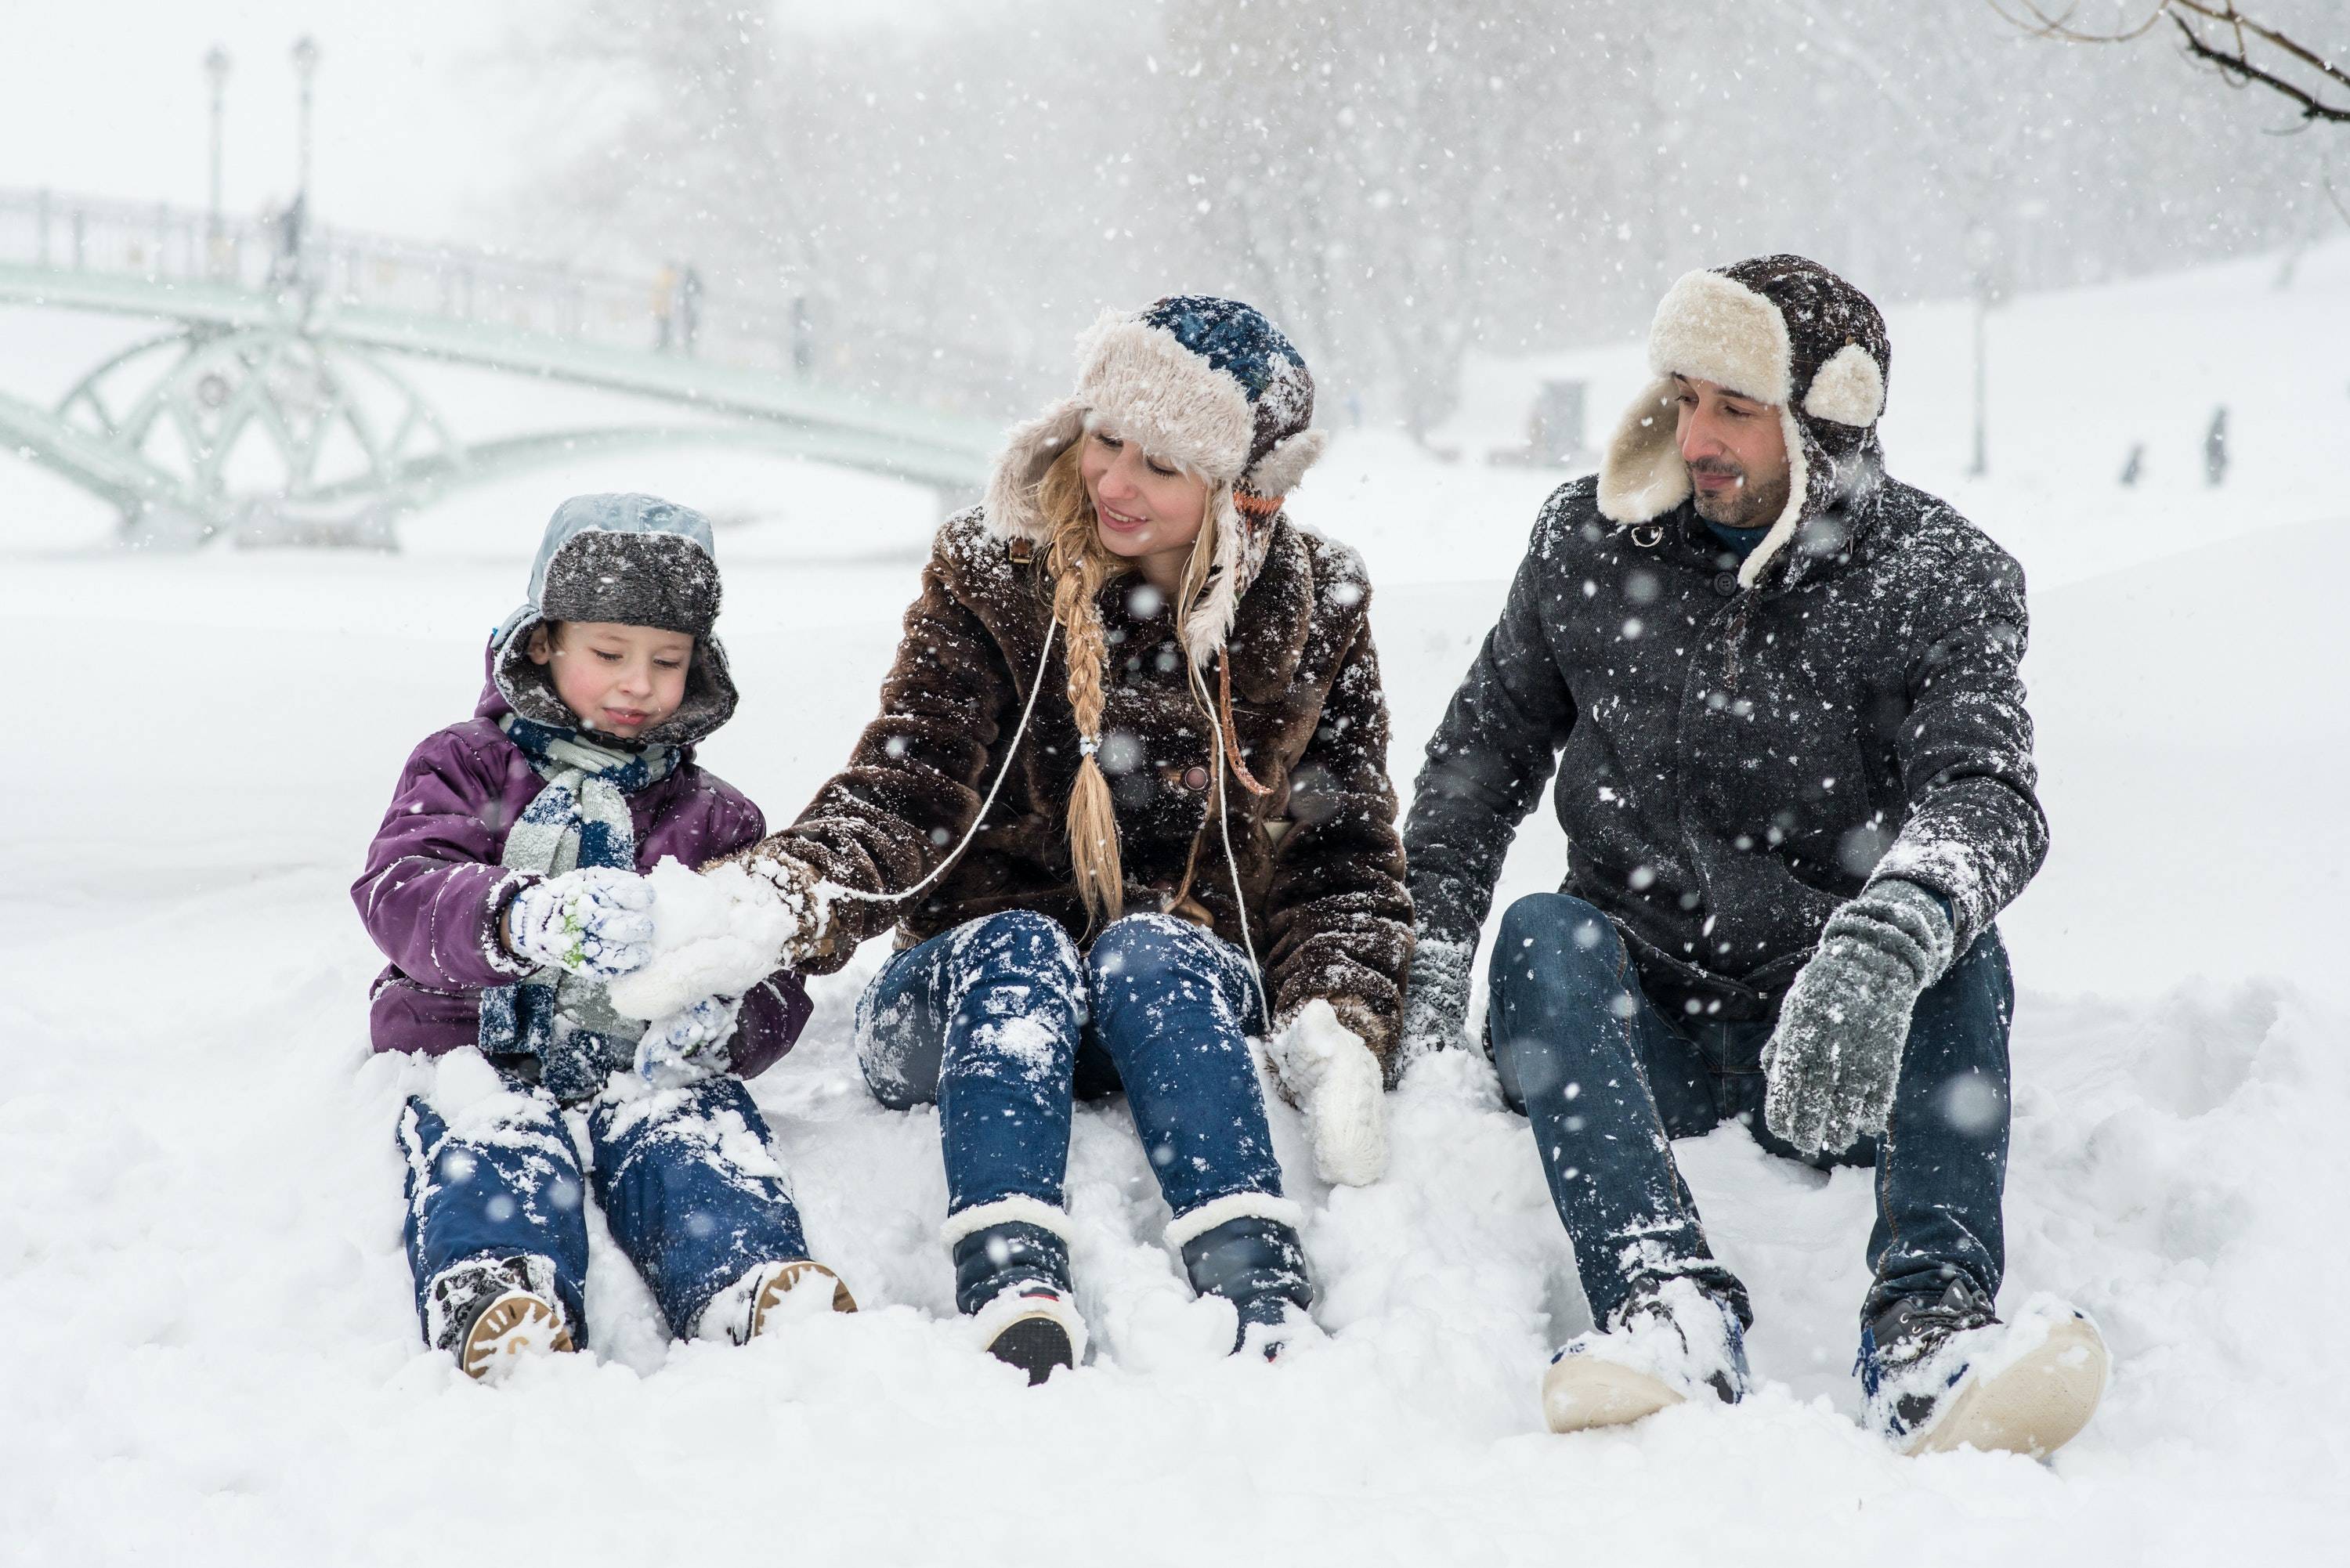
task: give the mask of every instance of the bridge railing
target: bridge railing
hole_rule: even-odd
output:
[[[432,244],[309,223],[295,213],[259,217],[40,191],[0,191],[0,259],[29,266],[218,286],[249,293],[307,292],[339,304],[371,306],[629,349],[681,355],[919,401],[963,412],[996,414],[1025,403],[1032,372],[1003,355],[885,328],[829,329],[806,298],[764,299],[721,286],[686,266],[647,277],[525,259],[482,248]]]

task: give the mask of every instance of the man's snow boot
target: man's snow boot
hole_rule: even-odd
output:
[[[853,1313],[858,1307],[848,1289],[829,1268],[810,1260],[799,1259],[756,1265],[712,1300],[696,1323],[695,1338],[725,1339],[741,1345],[786,1320],[791,1314],[782,1310],[786,1298],[804,1289],[810,1293],[794,1303],[794,1310],[823,1297],[832,1312]]]
[[[1313,1291],[1299,1235],[1291,1225],[1261,1217],[1242,1217],[1224,1222],[1182,1242],[1180,1251],[1188,1276],[1197,1294],[1220,1296],[1232,1302],[1239,1313],[1234,1354],[1248,1345],[1252,1331],[1257,1329],[1263,1355],[1272,1361],[1284,1347],[1284,1336],[1292,1311],[1303,1316],[1313,1303]]]
[[[501,1382],[524,1355],[545,1352],[570,1352],[576,1343],[556,1285],[554,1262],[533,1254],[504,1258],[476,1257],[459,1262],[435,1277],[427,1290],[427,1335],[435,1348],[452,1353],[465,1374],[486,1382]]]
[[[1072,1300],[1066,1241],[1037,1223],[1007,1222],[972,1231],[953,1241],[958,1308],[972,1317],[982,1345],[993,1356],[1024,1371],[1032,1386],[1045,1382],[1054,1370],[1074,1366],[1084,1354],[1085,1329]]]
[[[2055,1450],[2084,1428],[2102,1397],[2109,1366],[2108,1353],[2095,1326],[2084,1314],[2051,1298],[2034,1298],[2012,1324],[2003,1324],[1992,1314],[1991,1303],[1960,1279],[1937,1298],[1900,1297],[1885,1306],[1864,1327],[1857,1366],[1866,1397],[1867,1424],[1908,1455],[1948,1451],[1964,1446],[2043,1457]]]
[[[1703,1395],[1734,1405],[1748,1392],[1749,1376],[1740,1317],[1731,1304],[1684,1276],[1649,1277],[1638,1282],[1607,1326],[1582,1334],[1560,1350],[1545,1374],[1541,1394],[1549,1429],[1561,1433],[1626,1424]]]

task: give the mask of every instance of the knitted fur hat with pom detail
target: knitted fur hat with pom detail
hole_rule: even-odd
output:
[[[1803,524],[1828,511],[1882,474],[1882,456],[1875,428],[1885,405],[1890,352],[1885,320],[1868,296],[1827,269],[1801,256],[1779,254],[1682,275],[1660,301],[1649,335],[1649,368],[1655,379],[1635,400],[1603,458],[1596,502],[1602,514],[1624,526],[1648,523],[1683,504],[1692,485],[1677,444],[1673,376],[1703,379],[1778,408],[1790,463],[1790,495],[1785,508],[1740,568],[1740,581],[1750,588],[1783,556]]]
[[[989,524],[1001,538],[1049,544],[1049,527],[1038,507],[1038,487],[1048,467],[1090,426],[1097,426],[1207,480],[1218,532],[1214,574],[1201,603],[1185,620],[1185,640],[1195,663],[1203,664],[1226,642],[1242,596],[1262,568],[1281,501],[1325,450],[1326,433],[1310,428],[1315,389],[1301,354],[1271,321],[1249,305],[1208,296],[1169,296],[1139,312],[1107,311],[1080,340],[1080,369],[1076,392],[1013,431],[993,472],[984,503]]]

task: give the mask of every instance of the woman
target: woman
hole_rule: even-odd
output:
[[[1085,1329],[1072,1304],[1062,1187],[1073,1098],[1124,1091],[1172,1213],[1169,1233],[1196,1289],[1233,1302],[1241,1328],[1271,1355],[1285,1314],[1311,1303],[1294,1203],[1284,1197],[1247,1035],[1267,1034],[1284,1090],[1305,1108],[1325,1179],[1367,1182],[1385,1161],[1379,1096],[1391,1070],[1411,921],[1386,756],[1388,721],[1357,557],[1288,524],[1280,503],[1323,446],[1303,358],[1261,314],[1229,300],[1181,296],[1101,322],[1086,341],[1077,392],[1014,434],[982,506],[942,527],[874,719],[848,763],[794,825],[741,857],[799,922],[794,954],[821,971],[893,922],[899,947],[863,996],[857,1024],[863,1071],[887,1106],[940,1105],[958,1301],[993,1353],[1039,1380],[1082,1357]]]

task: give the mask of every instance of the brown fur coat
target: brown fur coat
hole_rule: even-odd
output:
[[[1325,997],[1393,1074],[1397,1024],[1411,947],[1411,910],[1387,761],[1388,720],[1367,618],[1369,587],[1356,555],[1280,520],[1273,526],[1263,566],[1241,599],[1229,643],[1235,735],[1251,774],[1272,793],[1254,796],[1228,774],[1225,793],[1246,916],[1276,1022]],[[915,885],[968,831],[1014,732],[1051,620],[1043,551],[996,537],[977,508],[941,527],[873,720],[846,765],[789,827],[753,853],[785,854],[849,888],[885,892]],[[1211,728],[1189,690],[1176,624],[1156,595],[1132,575],[1111,580],[1099,601],[1109,652],[1101,758],[1116,804],[1129,913],[1162,909],[1191,867],[1191,898],[1227,941],[1243,940],[1223,845],[1211,816],[1217,763]],[[835,903],[830,952],[809,967],[837,969],[856,943],[896,923],[901,947],[1007,908],[1042,911],[1085,940],[1087,919],[1075,888],[1066,839],[1066,805],[1080,757],[1063,648],[1057,641],[1029,730],[984,828],[948,875],[910,904]]]

